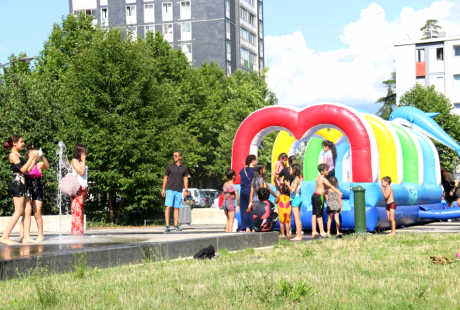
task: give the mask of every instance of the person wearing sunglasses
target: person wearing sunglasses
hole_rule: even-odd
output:
[[[169,224],[171,208],[174,208],[174,231],[182,231],[178,225],[179,211],[182,207],[182,194],[185,187],[184,195],[188,196],[188,170],[187,166],[181,163],[182,156],[182,152],[176,150],[173,154],[174,163],[169,164],[166,169],[165,175],[163,181],[162,197],[165,197],[165,219],[166,223],[165,232],[171,232]]]

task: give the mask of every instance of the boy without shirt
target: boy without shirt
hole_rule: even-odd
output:
[[[316,187],[315,192],[312,197],[312,214],[312,235],[314,239],[323,238],[327,236],[324,231],[324,226],[322,218],[324,211],[324,201],[325,185],[332,191],[337,193],[341,197],[343,196],[341,192],[330,184],[326,178],[328,174],[329,166],[326,164],[318,164],[318,170],[320,174],[316,180]],[[320,229],[320,234],[318,234],[316,229],[317,223]]]
[[[382,186],[381,190],[384,196],[386,203],[386,208],[387,218],[390,224],[391,230],[390,236],[391,235],[395,235],[395,229],[396,225],[394,216],[395,214],[396,209],[396,205],[394,201],[394,196],[393,191],[390,185],[391,183],[391,178],[387,176],[387,177],[382,178],[381,183],[382,181]]]

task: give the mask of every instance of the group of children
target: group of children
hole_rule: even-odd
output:
[[[342,238],[342,233],[340,233],[340,215],[343,209],[342,204],[342,194],[338,188],[339,186],[337,178],[335,176],[335,163],[337,155],[334,144],[330,141],[323,141],[322,146],[325,152],[324,157],[324,163],[318,165],[319,174],[316,180],[316,187],[311,199],[312,209],[312,235],[314,239],[319,239],[327,237],[331,237],[331,226],[333,218],[336,224],[337,238]],[[301,229],[296,229],[297,236],[292,239],[290,234],[291,226],[291,210],[293,214],[296,227],[302,227],[300,212],[300,207],[302,203],[300,194],[301,184],[300,167],[296,162],[295,156],[288,157],[286,153],[281,153],[275,165],[275,171],[274,175],[277,192],[275,203],[278,204],[278,213],[280,226],[281,238],[288,238],[292,241],[298,241],[302,240]],[[394,235],[396,226],[394,217],[396,209],[393,192],[391,188],[391,179],[389,176],[382,178],[382,191],[387,204],[386,208],[387,216],[391,229],[390,235]],[[327,231],[325,234],[323,222],[324,205],[327,200]],[[289,167],[285,168],[287,160],[289,163]]]
[[[293,214],[296,228],[302,226],[300,208],[302,204],[301,193],[302,176],[294,155],[289,157],[286,153],[281,153],[275,165],[274,179],[277,193],[273,192],[265,181],[265,164],[257,163],[254,167],[254,171],[249,198],[250,202],[246,212],[253,213],[255,231],[268,231],[274,228],[277,219],[279,219],[281,238],[288,238],[292,241],[302,241],[302,229],[296,229],[296,235],[293,239],[291,235],[291,214]],[[331,237],[331,225],[334,218],[336,224],[337,238],[342,238],[340,231],[340,215],[342,211],[342,194],[339,189],[338,181],[335,175],[335,163],[337,154],[334,143],[330,141],[323,141],[322,145],[324,152],[324,162],[318,165],[319,174],[316,180],[316,187],[311,199],[312,209],[312,235],[314,239],[319,239]],[[226,232],[231,232],[234,216],[235,207],[234,202],[236,197],[239,201],[238,190],[233,184],[236,178],[235,172],[228,167],[227,176],[228,180],[224,185],[224,198],[227,204],[231,204],[227,215],[230,220],[226,228]],[[383,177],[382,182],[382,191],[387,203],[387,215],[391,230],[391,235],[395,234],[395,223],[394,216],[396,208],[394,200],[390,177]],[[324,206],[327,201],[327,232],[324,231],[323,218]],[[270,195],[275,196],[275,203],[269,201]]]

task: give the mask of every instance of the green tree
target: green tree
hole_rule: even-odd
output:
[[[188,69],[188,61],[184,54],[170,47],[160,34],[155,37],[150,33],[146,41],[139,39],[135,41],[127,39],[120,30],[112,29],[107,32],[97,32],[91,45],[73,57],[63,77],[63,83],[66,90],[66,101],[72,111],[68,118],[68,124],[62,135],[71,145],[82,143],[89,146],[89,180],[93,185],[90,189],[108,194],[110,221],[114,221],[116,195],[121,198],[120,204],[130,206],[125,210],[147,210],[153,206],[158,206],[164,169],[171,160],[171,154],[176,149],[193,149],[196,139],[188,134],[187,126],[180,123],[179,112],[176,105],[181,95],[174,78]],[[164,57],[169,59],[165,67]]]
[[[65,109],[61,105],[62,101],[59,94],[59,84],[45,78],[35,70],[30,71],[27,63],[15,63],[5,71],[5,74],[0,76],[0,138],[3,144],[10,134],[22,134],[25,142],[37,148],[41,148],[51,165],[50,169],[44,171],[43,184],[45,192],[45,199],[43,209],[44,214],[57,211],[55,202],[57,185],[55,168],[56,164],[55,152],[58,139],[57,135],[59,130],[62,126],[65,115]],[[8,159],[9,150],[1,148],[0,183],[0,215],[8,215],[13,209],[12,200],[8,195],[8,185],[11,179],[11,169]],[[13,54],[9,59],[13,60],[16,58]],[[25,57],[21,53],[18,57]]]
[[[425,112],[436,112],[440,114],[433,119],[441,126],[441,128],[455,140],[460,143],[460,116],[452,113],[453,107],[449,99],[435,89],[434,85],[430,86],[426,88],[417,83],[400,98],[400,106],[413,106]],[[440,151],[438,151],[441,165],[448,171],[454,171],[454,162],[459,160],[455,151],[435,141],[434,142]]]
[[[441,26],[437,25],[438,21],[439,20],[430,19],[428,20],[427,20],[425,25],[421,28],[420,27],[420,31],[423,31],[423,38],[422,36],[421,40],[431,39],[433,35],[434,34],[438,35],[439,34],[437,30],[442,28]]]
[[[382,106],[376,114],[378,116],[386,120],[388,120],[392,111],[397,108],[396,107],[396,73],[394,70],[391,74],[391,78],[382,82],[387,88],[387,92],[386,96],[379,98],[376,102],[376,104],[382,104]]]

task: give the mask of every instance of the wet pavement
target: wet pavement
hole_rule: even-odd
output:
[[[93,229],[87,229],[84,236],[47,234],[42,242],[31,244],[20,244],[9,246],[0,244],[0,261],[44,255],[49,255],[66,254],[94,249],[100,249],[122,247],[128,245],[133,246],[145,243],[162,243],[200,239],[236,235],[241,234],[226,234],[224,231],[224,225],[191,225],[193,226],[183,227],[181,232],[175,232],[165,233],[162,227],[135,228]],[[460,221],[453,221],[451,222],[434,222],[422,225],[418,225],[407,227],[401,227],[397,229],[397,233],[460,233]],[[305,232],[302,241],[311,241],[312,239],[310,230]],[[19,241],[19,236],[12,236],[11,239],[15,241]],[[386,231],[380,233],[389,233],[388,229]],[[37,238],[33,234],[31,238]]]
[[[46,234],[44,240],[40,242],[31,244],[19,244],[9,246],[0,244],[0,261],[44,255],[50,255],[68,253],[74,252],[76,250],[87,249],[104,248],[117,246],[132,245],[144,243],[159,243],[192,239],[198,239],[219,236],[226,236],[224,225],[203,225],[201,226],[191,226],[182,228],[182,232],[176,232],[164,233],[164,227],[146,228],[114,229],[92,229],[86,230],[84,235],[66,235]],[[12,241],[19,241],[19,236],[11,235]],[[32,240],[38,236],[32,235]]]

